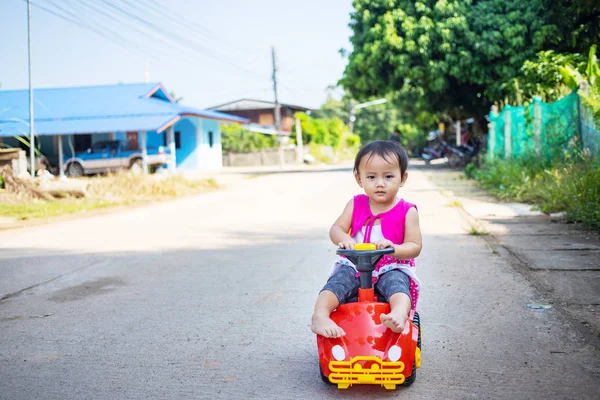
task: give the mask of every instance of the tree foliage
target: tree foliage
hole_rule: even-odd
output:
[[[222,147],[223,151],[232,152],[249,152],[259,150],[263,148],[268,148],[275,147],[277,143],[277,138],[273,135],[268,135],[252,132],[249,129],[237,124],[223,124],[221,128],[222,140]]]
[[[295,113],[295,117],[299,119],[301,125],[303,140],[304,143],[308,144],[312,143],[321,145],[330,146],[335,150],[346,145],[344,138],[348,133],[349,129],[341,118],[325,116],[328,114],[322,114],[314,117],[303,112]],[[294,135],[296,131],[294,125],[293,131]],[[334,112],[340,114],[338,110]]]
[[[589,51],[587,62],[584,71],[579,70],[571,64],[564,65],[559,69],[566,85],[572,89],[579,87],[580,91],[580,95],[583,103],[591,109],[595,119],[600,123],[600,65],[596,54],[597,46],[593,44]],[[585,84],[585,88],[580,87]]]
[[[590,25],[597,22],[596,6],[585,7],[586,0],[562,2],[543,0],[524,2],[509,0],[353,0],[354,11],[351,15],[352,43],[353,49],[340,84],[356,99],[400,93],[414,94],[412,107],[448,114],[455,118],[463,118],[486,113],[492,103],[511,93],[510,87],[505,84],[523,75],[521,68],[526,61],[534,58],[539,51],[553,49],[568,51],[581,47],[581,42],[597,40],[597,29]],[[570,29],[577,31],[565,40],[564,33]],[[584,40],[584,34],[594,31],[596,36]],[[587,19],[575,15],[563,14],[568,13],[585,13]]]
[[[395,129],[399,129],[401,134],[401,142],[410,152],[417,153],[423,146],[424,133],[434,128],[436,123],[436,116],[430,113],[421,111],[415,114],[404,106],[398,96],[395,98],[389,97],[388,102],[356,110],[353,132],[359,136],[362,143],[367,143],[374,140],[386,140]],[[348,124],[353,101],[348,95],[344,95],[340,101],[329,96],[320,109],[313,114],[317,118],[337,118]]]
[[[572,52],[586,54],[591,46],[600,42],[600,2],[593,0],[564,0],[560,1],[552,0],[540,0],[545,11],[545,19],[549,25],[554,26],[558,33],[559,40],[555,42],[553,47],[556,51],[565,53]]]
[[[580,73],[584,73],[586,66],[586,62],[585,57],[580,54],[562,54],[549,50],[540,52],[531,60],[526,60],[520,71],[522,75],[518,78],[514,78],[501,86],[506,93],[505,98],[507,103],[515,105],[519,105],[537,95],[539,95],[543,101],[548,102],[555,101],[571,92],[572,88],[565,84],[560,69],[569,66]]]

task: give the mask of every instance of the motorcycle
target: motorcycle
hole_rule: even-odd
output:
[[[453,148],[453,154],[448,160],[450,166],[465,166],[470,163],[473,159],[478,153],[479,149],[479,145],[477,143],[473,143],[469,142],[471,143],[461,145]]]
[[[442,138],[442,133],[439,131],[433,131],[429,133],[428,139],[429,143],[428,146],[424,147],[421,156],[424,160],[428,166],[432,160],[438,159],[447,158],[453,154],[453,150],[451,146]]]
[[[479,146],[475,143],[464,144],[460,146],[452,146],[443,139],[441,131],[433,131],[429,133],[428,139],[431,144],[425,147],[420,155],[428,166],[432,160],[446,158],[450,167],[465,166],[475,157],[479,150]]]

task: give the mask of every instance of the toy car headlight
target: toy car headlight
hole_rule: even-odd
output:
[[[393,362],[395,362],[399,360],[402,352],[400,347],[396,345],[392,345],[388,351],[388,359]]]
[[[332,349],[332,354],[334,358],[338,361],[341,361],[345,359],[345,352],[343,348],[339,345],[335,345]]]

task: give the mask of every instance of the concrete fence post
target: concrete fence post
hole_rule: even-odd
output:
[[[489,141],[487,158],[489,162],[493,162],[495,158],[496,144],[496,135],[497,133],[496,128],[496,124],[495,120],[498,116],[498,109],[496,105],[492,105],[490,113],[490,122],[488,125],[488,141]]]
[[[533,100],[534,102],[534,121],[533,119],[534,147],[535,153],[537,157],[541,157],[541,147],[542,139],[541,141],[542,127],[542,119],[541,96],[535,96]]]
[[[510,106],[505,106],[504,111],[504,135],[505,159],[511,158],[512,153],[512,148],[511,125],[511,117]]]

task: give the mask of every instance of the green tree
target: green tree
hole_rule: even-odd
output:
[[[362,143],[367,143],[374,140],[386,140],[395,129],[399,129],[401,133],[401,142],[411,153],[417,153],[424,145],[425,134],[436,127],[436,115],[420,110],[416,113],[410,105],[411,101],[410,96],[401,93],[391,98],[385,103],[356,110],[353,132],[359,136]],[[316,118],[337,118],[348,124],[353,100],[348,95],[344,95],[340,101],[329,96],[320,109],[312,114]]]
[[[580,54],[564,54],[556,53],[551,50],[539,52],[534,59],[525,61],[524,65],[520,68],[521,76],[513,79],[503,85],[503,89],[506,91],[505,102],[510,104],[519,105],[529,100],[538,95],[546,102],[552,102],[571,93],[572,89],[565,84],[560,70],[565,66],[571,66],[580,73],[584,74],[586,66],[586,58]]]
[[[348,96],[343,96],[341,100],[337,100],[332,95],[328,95],[325,102],[322,105],[320,109],[316,111],[311,114],[314,118],[337,118],[341,120],[344,124],[348,125],[351,105]]]
[[[566,50],[574,48],[562,38],[564,30],[576,25],[575,21],[558,25],[558,8],[549,0],[518,2],[511,0],[353,0],[354,11],[351,15],[352,43],[353,49],[340,84],[357,99],[403,92],[407,95],[413,95],[413,108],[438,113],[446,113],[454,119],[486,114],[491,104],[511,92],[506,83],[522,75],[521,68],[526,60],[533,59],[538,51],[557,48]],[[571,8],[571,12],[578,12],[576,8]]]
[[[222,137],[222,147],[223,151],[236,152],[249,152],[259,150],[263,148],[271,148],[276,146],[277,142],[277,138],[273,135],[269,135],[253,132],[242,126],[237,124],[223,124],[221,129]]]
[[[573,89],[577,87],[581,88],[582,83],[588,86],[584,90],[580,91],[581,98],[583,103],[591,108],[595,119],[600,122],[600,66],[597,55],[597,45],[592,45],[589,50],[588,57],[585,69],[583,73],[572,65],[561,66],[560,71],[565,83],[569,88]]]
[[[379,96],[402,91],[415,95],[421,107],[430,108],[437,103],[449,103],[446,95],[453,86],[452,70],[461,71],[461,65],[450,64],[453,61],[468,62],[467,57],[459,58],[468,30],[466,15],[467,2],[455,0],[443,2],[416,2],[405,0],[356,0],[352,2],[356,11],[351,14],[351,26],[353,33],[351,40],[353,47],[341,84],[354,97],[361,100],[373,96]]]
[[[586,54],[590,47],[595,44],[600,44],[600,2],[592,0],[564,0],[560,1],[550,0],[540,0],[545,11],[545,18],[548,24],[552,25],[559,32],[558,39],[554,44],[553,48],[557,51],[566,53],[573,52],[582,54]]]
[[[314,117],[303,112],[295,113],[295,117],[299,119],[300,121],[304,143],[308,144],[312,143],[320,145],[330,146],[335,149],[339,148],[342,143],[342,137],[348,132],[348,128],[340,118]],[[295,135],[295,125],[293,128],[293,132]]]

